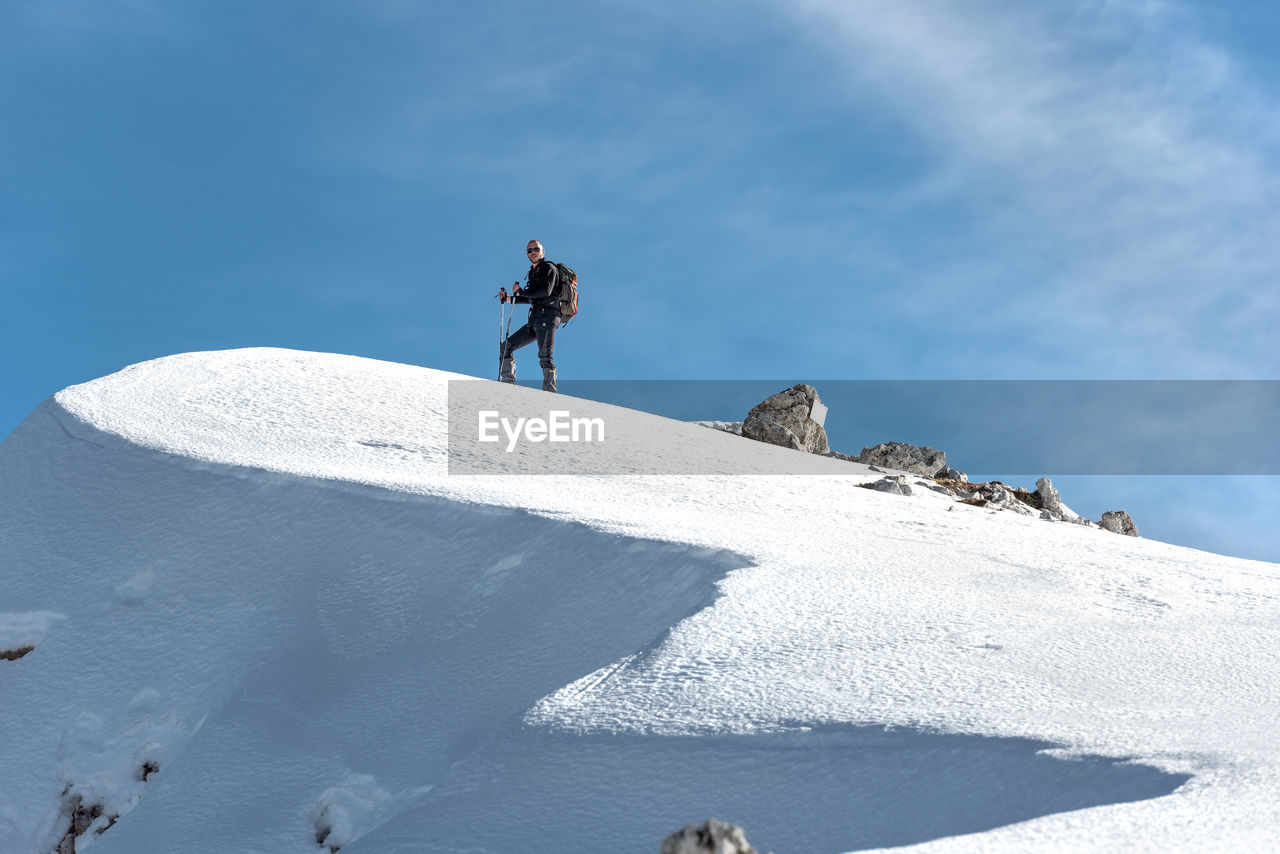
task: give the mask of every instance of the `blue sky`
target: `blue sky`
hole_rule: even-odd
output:
[[[581,274],[583,317],[561,335],[556,357],[563,377],[673,379],[854,379],[1280,379],[1280,168],[1280,10],[1269,4],[1160,2],[946,2],[942,0],[556,4],[295,0],[5,0],[0,6],[0,281],[5,299],[0,435],[56,390],[149,358],[193,350],[265,345],[349,353],[487,376],[494,369],[497,310],[489,295],[524,273],[523,243],[534,236]],[[1151,536],[1280,561],[1280,537],[1270,528],[1280,501],[1275,477],[1077,480],[1063,497],[1091,516],[1124,505]],[[835,446],[852,449],[895,437],[833,436]]]

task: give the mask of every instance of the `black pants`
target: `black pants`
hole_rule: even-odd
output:
[[[543,373],[543,391],[556,392],[556,371],[553,359],[553,354],[556,330],[561,320],[559,312],[554,309],[531,307],[528,323],[514,332],[502,343],[500,351],[500,379],[504,382],[514,383],[516,378],[514,351],[532,342],[537,341],[539,362]]]

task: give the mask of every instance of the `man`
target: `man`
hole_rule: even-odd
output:
[[[502,343],[500,351],[500,381],[515,383],[514,351],[532,342],[537,342],[539,362],[543,373],[543,391],[556,392],[556,371],[553,359],[555,333],[561,321],[558,272],[555,265],[546,260],[544,250],[540,242],[532,239],[527,246],[526,253],[530,263],[526,286],[523,290],[517,286],[512,295],[507,295],[504,288],[499,295],[501,302],[528,303],[530,307],[528,322],[512,334]]]

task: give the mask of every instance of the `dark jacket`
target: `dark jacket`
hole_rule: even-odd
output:
[[[560,311],[558,268],[544,258],[536,266],[531,268],[527,276],[527,285],[513,300],[517,303],[528,303],[534,308],[545,308]]]

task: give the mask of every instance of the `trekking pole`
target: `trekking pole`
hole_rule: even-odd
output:
[[[508,301],[508,294],[503,286],[495,296],[499,301],[499,324],[498,328],[499,338],[499,351],[501,356],[502,349],[505,341],[504,332],[504,317],[506,313],[506,304]],[[499,364],[499,368],[498,379],[501,380],[501,358]],[[509,331],[509,319],[506,324]]]
[[[510,304],[510,311],[507,318],[506,329],[506,334],[503,339],[505,341],[509,336],[509,330],[512,318],[514,314],[515,307],[514,298],[515,294],[514,291],[518,290],[518,283],[513,283],[513,292],[509,300]]]
[[[511,320],[514,315],[515,306],[513,298],[514,294],[508,295],[503,286],[495,296],[500,300],[499,333],[499,346],[500,356],[498,378],[500,382],[502,378],[502,367],[501,356],[504,344],[509,335]],[[512,285],[514,290],[518,289],[518,281]],[[505,311],[507,303],[511,303],[509,312]],[[504,314],[506,315],[504,334]]]

